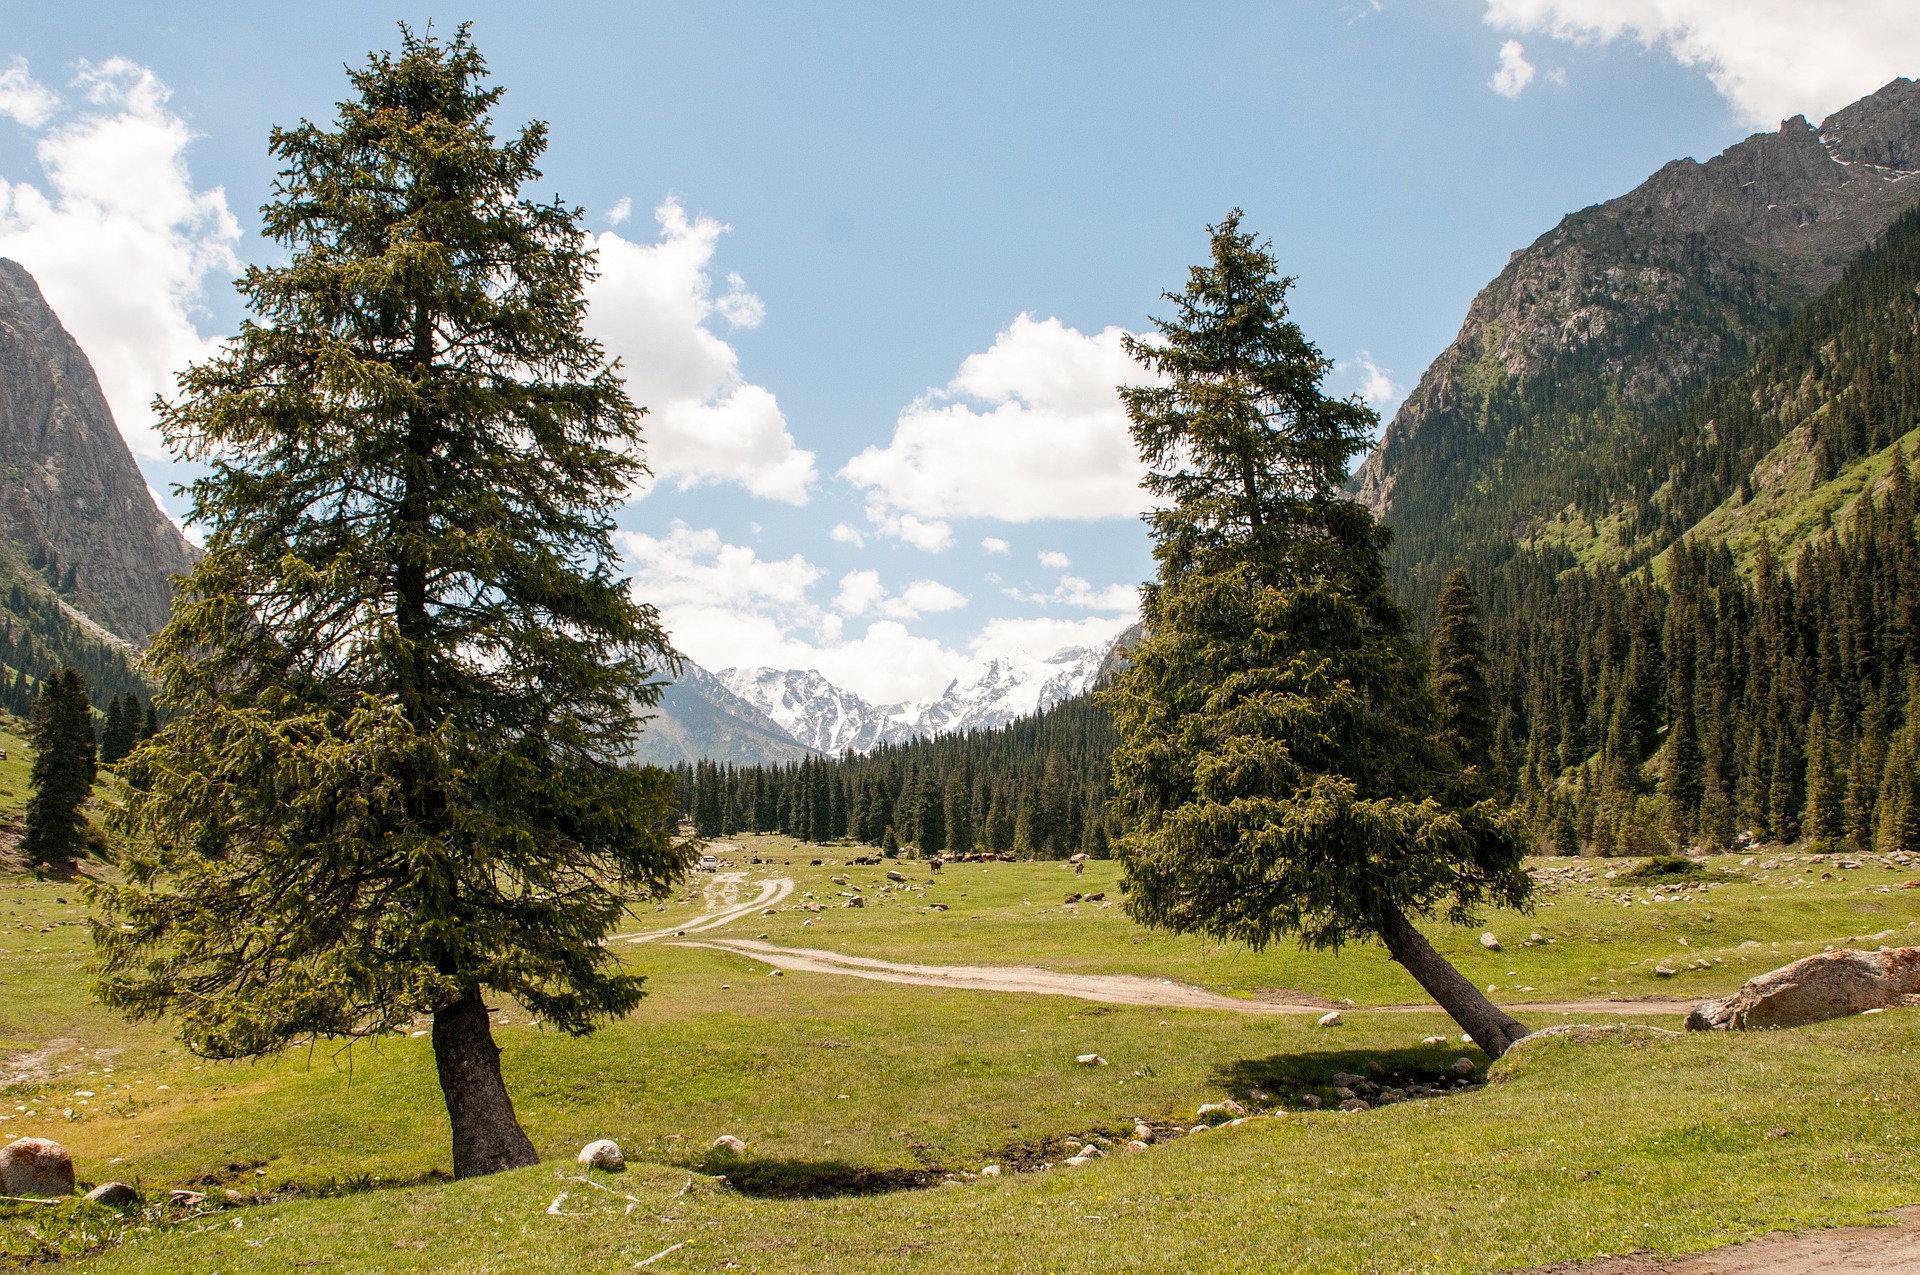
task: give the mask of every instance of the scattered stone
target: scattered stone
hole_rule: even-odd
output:
[[[1340,1112],[1363,1112],[1371,1110],[1371,1106],[1367,1101],[1357,1098],[1352,1098],[1341,1103],[1339,1108]]]
[[[1537,932],[1535,932],[1530,935],[1528,942],[1535,944],[1542,944],[1546,942],[1544,936]]]
[[[1076,1056],[1075,1060],[1077,1064],[1091,1067],[1108,1065],[1108,1061],[1096,1053],[1089,1053]]]
[[[75,1175],[70,1155],[60,1143],[37,1137],[21,1137],[0,1150],[0,1194],[19,1197],[48,1198],[70,1195],[75,1189]]]
[[[1425,1046],[1443,1045],[1448,1043],[1448,1038],[1444,1036],[1430,1036],[1422,1039],[1421,1044]]]
[[[1329,1012],[1318,1019],[1318,1025],[1322,1027],[1331,1027],[1341,1025],[1343,1019],[1340,1011],[1335,1010]]]
[[[248,1197],[241,1191],[231,1188],[225,1188],[222,1193],[224,1200],[230,1205],[238,1206],[246,1204]]]
[[[1301,1102],[1308,1108],[1318,1110],[1322,1105],[1322,1099],[1317,1095],[1309,1093],[1302,1096]]]
[[[1125,1143],[1123,1150],[1130,1153],[1142,1152],[1152,1149],[1147,1141],[1136,1138]]]
[[[208,1198],[205,1193],[186,1189],[174,1189],[169,1194],[169,1203],[178,1207],[195,1208],[205,1204]]]
[[[1154,1140],[1154,1132],[1150,1126],[1143,1123],[1137,1123],[1133,1131],[1133,1140],[1151,1144]]]
[[[997,1177],[1002,1175],[1002,1167],[998,1164],[986,1164],[980,1171],[980,1177]]]
[[[1199,1119],[1213,1123],[1210,1117],[1237,1117],[1247,1115],[1246,1108],[1232,1099],[1219,1102],[1201,1104],[1196,1111],[1196,1115]]]
[[[1673,977],[1677,972],[1674,968],[1664,963],[1656,966],[1654,973],[1659,977]]]
[[[904,883],[907,879],[904,874],[896,870],[889,870],[886,874],[887,879],[891,881]]]
[[[1783,1127],[1777,1127],[1768,1130],[1765,1136],[1769,1139],[1774,1139],[1783,1138],[1791,1136],[1791,1130]]]
[[[1497,937],[1491,932],[1483,932],[1479,941],[1483,948],[1492,951],[1501,951],[1501,944]]]
[[[1863,1012],[1868,1009],[1920,1005],[1920,947],[1902,947],[1871,952],[1843,949],[1816,954],[1752,979],[1733,995],[1697,1005],[1685,1021],[1688,1030],[1727,1030],[1799,1026]]]
[[[1189,1134],[1199,1134],[1211,1131],[1211,1126],[1204,1124],[1198,1124],[1189,1129]]]
[[[783,977],[784,971],[776,968],[769,971],[768,977]]]
[[[625,1167],[624,1156],[617,1143],[610,1139],[598,1139],[588,1143],[578,1152],[577,1160],[581,1165],[612,1171],[622,1171]]]
[[[1472,1074],[1477,1068],[1471,1059],[1464,1057],[1460,1057],[1452,1064],[1451,1068],[1457,1075],[1464,1076]]]
[[[864,908],[864,897],[856,895],[851,898],[847,899],[842,906],[846,908]]]
[[[822,905],[817,902],[810,901],[802,905],[807,912],[817,913],[822,910]]]
[[[725,1150],[738,1154],[745,1154],[749,1147],[744,1141],[733,1135],[720,1135],[710,1145],[711,1149],[718,1150]]]
[[[1072,1167],[1082,1167],[1090,1162],[1090,1158],[1084,1154],[1080,1154],[1068,1158],[1060,1163]]]
[[[138,1203],[139,1197],[137,1190],[129,1184],[118,1182],[109,1182],[100,1185],[88,1192],[84,1198],[90,1202],[101,1204],[113,1208],[124,1208]]]

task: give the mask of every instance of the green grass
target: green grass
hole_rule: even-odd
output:
[[[0,710],[0,749],[6,752],[6,760],[0,760],[0,826],[8,823],[24,811],[29,791],[28,781],[31,762],[22,721]]]
[[[616,1269],[685,1241],[647,1270],[889,1271],[906,1269],[1484,1271],[1640,1247],[1697,1250],[1772,1227],[1856,1222],[1920,1196],[1904,1112],[1919,1098],[1920,1016],[1909,1010],[1789,1032],[1531,1047],[1495,1068],[1488,1088],[1348,1115],[1298,1111],[1303,1094],[1329,1097],[1336,1071],[1440,1074],[1468,1049],[1419,1043],[1458,1032],[1441,1014],[1349,1014],[1337,1030],[1300,1018],[1103,1006],[1065,998],[943,991],[792,972],[712,949],[656,943],[623,949],[650,977],[651,996],[632,1017],[582,1040],[540,1029],[510,1005],[496,1030],[522,1121],[549,1164],[487,1180],[448,1184],[445,1122],[426,1039],[400,1037],[243,1064],[195,1063],[153,1025],[128,1027],[85,999],[83,917],[69,885],[0,879],[0,1056],[49,1048],[41,1076],[0,1091],[0,1141],[25,1133],[56,1137],[72,1149],[84,1181],[133,1180],[157,1200],[169,1186],[239,1194],[244,1206],[121,1221],[96,1210],[0,1205],[0,1254],[63,1253],[84,1270],[198,1272],[329,1262],[351,1271]],[[1535,914],[1490,917],[1505,951],[1482,950],[1478,929],[1433,936],[1478,982],[1537,988],[1519,998],[1662,992],[1707,995],[1828,943],[1920,922],[1920,890],[1899,890],[1900,872],[1785,856],[1718,860],[1734,879],[1662,892],[1599,875],[1629,863],[1541,861],[1551,877]],[[922,863],[842,869],[839,852],[763,839],[746,844],[824,902],[845,872],[869,905],[751,916],[720,933],[903,959],[1156,974],[1242,995],[1282,987],[1378,1005],[1419,999],[1377,951],[1252,954],[1143,934],[1114,908],[1062,903],[1069,891],[1116,893],[1112,865],[951,865],[926,894],[880,890],[888,866],[927,882]],[[910,1178],[1062,1157],[1068,1137],[1125,1134],[1136,1118],[1189,1124],[1199,1103],[1260,1093],[1292,1113],[1073,1168],[918,1190],[867,1192]],[[634,1167],[582,1186],[570,1153],[602,1135],[618,1138]],[[714,1162],[705,1149],[722,1132],[753,1145],[744,1165]],[[636,916],[637,927],[679,924],[701,908],[682,901]],[[1656,962],[1723,961],[1667,979],[1651,973]],[[1074,1064],[1097,1051],[1109,1067]]]

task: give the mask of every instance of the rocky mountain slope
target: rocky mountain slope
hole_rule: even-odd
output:
[[[798,741],[762,711],[738,697],[711,673],[689,660],[681,677],[663,691],[661,701],[643,728],[630,759],[638,762],[666,766],[708,759],[740,765],[777,765],[801,760],[815,751]]]
[[[1711,374],[1738,366],[1806,304],[1836,282],[1848,262],[1920,196],[1920,85],[1902,78],[1814,126],[1798,116],[1705,162],[1677,159],[1627,195],[1570,215],[1523,251],[1475,298],[1455,342],[1430,366],[1354,479],[1355,494],[1395,527],[1395,581],[1409,601],[1423,602],[1456,562],[1492,555],[1573,506],[1594,514],[1616,494],[1620,460],[1660,411],[1701,387]]]
[[[171,605],[170,577],[189,568],[194,550],[156,504],[115,423],[86,356],[58,321],[29,273],[16,262],[0,258],[0,532],[69,604],[121,639],[141,645],[167,621]]]

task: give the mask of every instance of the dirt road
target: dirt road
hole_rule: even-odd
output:
[[[1024,966],[950,966],[909,964],[809,948],[787,948],[761,941],[715,937],[678,944],[706,947],[755,958],[781,969],[853,977],[896,984],[954,989],[1065,996],[1109,1004],[1170,1008],[1209,1009],[1256,1015],[1322,1015],[1329,1009],[1326,1003],[1289,1003],[1282,1000],[1243,1000],[1165,979],[1125,975],[1071,974]],[[744,902],[739,898],[747,873],[719,873],[705,889],[707,912],[698,920],[670,928],[616,936],[617,940],[639,943],[707,934],[785,900],[795,888],[791,878],[761,879],[758,896]],[[1585,1000],[1509,1003],[1505,1009],[1535,1013],[1642,1015],[1678,1015],[1691,1006],[1689,1001],[1657,999]],[[1361,1007],[1374,1012],[1434,1013],[1434,1005]]]
[[[1888,1227],[1854,1227],[1790,1234],[1779,1234],[1685,1258],[1664,1259],[1643,1255],[1540,1267],[1514,1275],[1907,1275],[1920,1270],[1920,1207],[1896,1210],[1897,1225]]]

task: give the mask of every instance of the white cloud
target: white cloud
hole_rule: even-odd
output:
[[[1006,618],[990,621],[969,642],[970,649],[978,659],[1011,650],[1050,654],[1070,646],[1099,647],[1109,643],[1136,620],[1137,616],[1098,616],[1075,620],[1051,618]]]
[[[605,213],[605,219],[609,225],[616,226],[624,223],[630,218],[632,209],[632,201],[630,197],[623,196]]]
[[[1535,67],[1526,59],[1521,41],[1509,39],[1500,48],[1498,65],[1487,85],[1496,92],[1512,100],[1517,100],[1535,75]]]
[[[1133,614],[1137,614],[1140,603],[1138,586],[1119,584],[1097,589],[1084,579],[1073,575],[1063,575],[1052,592],[1025,591],[1011,587],[1001,590],[1005,595],[1016,600],[1041,605],[1059,604],[1086,610]]]
[[[1009,544],[1005,539],[990,536],[982,538],[981,547],[986,553],[1003,555],[1008,553],[1010,548]]]
[[[1367,350],[1361,350],[1341,367],[1343,371],[1350,370],[1358,375],[1357,393],[1384,421],[1390,418],[1404,396],[1404,390],[1394,379],[1390,370],[1380,367]]]
[[[59,104],[58,95],[31,77],[25,58],[15,57],[7,68],[0,71],[0,114],[27,128],[38,128],[50,118]]]
[[[1485,21],[1498,30],[1541,34],[1576,43],[1632,40],[1647,48],[1662,48],[1683,65],[1699,66],[1746,123],[1764,127],[1799,112],[1816,119],[1920,67],[1920,23],[1910,0],[1487,0]]]
[[[868,514],[880,532],[919,544],[952,542],[945,518],[984,517],[1020,522],[1051,518],[1088,520],[1132,516],[1147,506],[1138,485],[1142,472],[1115,387],[1151,379],[1120,347],[1125,331],[1115,326],[1089,336],[1052,319],[1039,320],[1022,313],[987,351],[970,355],[948,386],[923,396],[901,413],[888,446],[869,448],[847,462],[840,473],[869,493]]]
[[[728,292],[716,297],[707,270],[724,225],[709,217],[690,218],[671,197],[654,210],[662,235],[656,243],[638,244],[610,230],[595,237],[600,273],[588,288],[587,329],[620,359],[633,399],[650,410],[645,422],[649,461],[658,480],[671,481],[681,490],[709,483],[736,482],[758,496],[803,505],[817,476],[812,452],[798,448],[773,393],[745,380],[739,369],[737,352],[706,325],[714,314],[736,327],[753,327],[764,316],[764,307],[736,274],[728,276]]]
[[[850,544],[857,548],[864,547],[864,538],[860,531],[847,523],[838,523],[830,531],[830,537],[834,542]]]
[[[0,254],[20,262],[35,278],[49,303],[89,358],[124,436],[137,455],[164,456],[149,406],[155,394],[173,391],[175,373],[215,352],[217,342],[202,335],[195,320],[208,282],[230,277],[240,268],[232,250],[240,231],[220,188],[196,189],[184,157],[193,135],[182,118],[167,109],[169,90],[147,69],[119,57],[97,65],[82,62],[75,82],[86,105],[38,136],[35,151],[45,184],[0,179]],[[17,61],[0,76],[0,110],[31,129],[47,124],[58,113],[59,101]]]
[[[966,605],[968,598],[941,582],[927,579],[912,582],[897,596],[890,596],[882,585],[877,570],[860,570],[847,573],[840,582],[840,589],[833,605],[835,610],[851,618],[870,614],[895,619],[914,619],[923,614],[954,610]]]
[[[1062,552],[1049,550],[1041,552],[1036,556],[1041,565],[1050,569],[1063,570],[1071,565],[1069,557]]]
[[[913,514],[894,511],[881,502],[869,501],[865,511],[875,530],[881,535],[899,540],[929,552],[939,552],[951,547],[955,539],[950,524],[941,519],[923,519]]]

